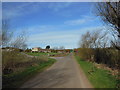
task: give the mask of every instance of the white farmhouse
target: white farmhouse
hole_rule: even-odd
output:
[[[42,48],[38,47],[34,47],[33,49],[32,47],[32,52],[37,52]]]

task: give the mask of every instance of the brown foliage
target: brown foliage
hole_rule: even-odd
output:
[[[40,58],[38,57],[31,56],[27,55],[22,52],[16,51],[3,51],[2,54],[2,68],[3,74],[7,74],[17,71],[21,68],[23,68],[34,65],[34,64],[38,64],[42,62],[45,62],[47,60],[45,58],[41,57]]]

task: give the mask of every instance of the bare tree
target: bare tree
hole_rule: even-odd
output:
[[[20,35],[16,36],[18,37],[16,38],[15,39],[11,44],[12,47],[23,49],[26,49],[27,47],[27,46],[26,42],[27,38],[24,30],[21,34],[20,32]]]
[[[2,20],[2,31],[1,29],[2,33],[0,35],[1,39],[0,37],[0,46],[5,47],[13,47],[17,48],[24,49],[27,47],[26,40],[27,36],[26,38],[26,35],[24,30],[23,32],[18,34],[16,38],[15,37],[13,33],[10,29],[10,27],[9,20]]]
[[[80,47],[83,48],[90,48],[91,41],[90,40],[91,35],[90,32],[85,33],[84,35],[82,35],[80,43]]]
[[[118,51],[119,53],[120,51],[120,2],[104,2],[100,3],[97,3],[96,8],[95,12],[96,10],[96,15],[101,17],[102,20],[107,24],[108,24],[113,27],[113,34],[112,34],[114,37],[114,41],[111,41],[111,42],[114,48],[115,47]],[[120,70],[120,62],[119,59],[116,63],[117,68]],[[120,88],[120,83],[119,84],[118,82],[117,87]],[[118,78],[120,78],[120,72],[118,75]],[[117,40],[116,37],[114,35],[116,34],[117,36]]]
[[[108,46],[109,46],[109,42],[107,40],[107,32],[104,32],[103,34],[102,30],[96,30],[98,31],[90,32],[88,30],[88,32],[83,35],[82,34],[80,45],[81,48],[104,48]]]
[[[80,48],[84,49],[83,50],[82,52],[85,54],[83,56],[88,58],[85,59],[89,59],[89,60],[94,62],[93,58],[94,58],[96,52],[96,55],[100,55],[97,53],[99,53],[99,49],[100,51],[102,47],[103,49],[101,50],[107,50],[104,48],[109,47],[110,43],[111,42],[108,42],[107,32],[102,33],[104,32],[100,30],[97,30],[93,32],[88,32],[83,35],[82,35],[80,43]]]
[[[110,44],[109,40],[108,42],[107,32],[102,31],[104,30],[99,29],[98,30],[90,32],[89,31],[87,32],[83,35],[82,34],[80,45],[81,49],[80,47],[80,52],[79,52],[82,59],[90,61],[94,64],[92,68],[87,72],[90,73],[95,71],[95,67],[94,66],[95,66],[95,62],[99,63],[102,62],[106,62],[105,59],[106,52],[108,52],[108,48],[107,48]]]
[[[2,31],[1,29],[2,33],[0,34],[1,36],[0,40],[0,44],[3,48],[4,47],[10,46],[10,42],[12,38],[13,34],[10,30],[9,27],[10,29],[9,22],[8,20],[2,20]]]
[[[117,33],[118,38],[117,41],[116,40],[114,44],[112,40],[112,45],[113,43],[114,47],[116,47],[116,49],[120,50],[120,22],[119,24],[120,20],[120,2],[99,2],[98,4],[97,2],[95,9],[96,9],[95,12],[96,15],[101,17],[102,20],[107,24],[113,27],[114,29],[113,30],[116,35]],[[117,42],[117,44],[115,43]]]

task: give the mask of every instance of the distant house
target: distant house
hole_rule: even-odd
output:
[[[42,49],[39,47],[34,47],[33,49],[32,47],[32,52],[42,52],[46,53],[51,52],[51,49]]]
[[[32,47],[32,52],[41,52],[48,53],[52,52],[61,53],[69,53],[73,51],[72,49],[64,49],[60,50],[48,49],[43,49],[39,47],[34,47],[33,49]]]
[[[41,48],[39,47],[34,47],[33,49],[32,47],[32,52],[39,52]]]

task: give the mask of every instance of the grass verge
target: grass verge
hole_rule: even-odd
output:
[[[42,56],[40,55],[48,56],[48,54],[51,55],[55,55],[59,53],[51,53],[53,52],[49,53],[37,52],[31,53],[33,52],[27,52],[26,54],[34,56]]]
[[[25,69],[24,71],[10,74],[6,75],[3,75],[3,84],[2,82],[3,86],[2,84],[3,88],[16,88],[21,86],[25,81],[29,79],[35,75],[39,72],[41,72],[45,69],[50,66],[54,63],[55,63],[56,60],[51,58],[49,58],[48,61],[42,62],[36,65],[32,66],[30,66],[26,68]]]
[[[94,66],[93,63],[82,60],[81,60],[79,56],[75,56],[75,57],[77,61],[78,62],[85,73],[89,80],[95,88],[116,88],[116,79],[114,75],[113,77],[110,73],[109,75],[109,71],[103,69],[99,69],[95,67]],[[88,71],[89,71],[94,67],[95,71],[91,74],[88,73]]]

